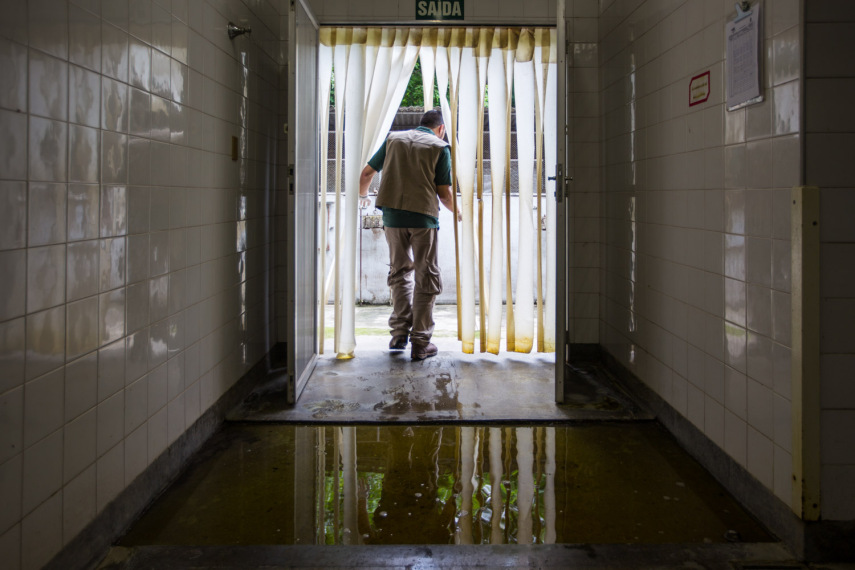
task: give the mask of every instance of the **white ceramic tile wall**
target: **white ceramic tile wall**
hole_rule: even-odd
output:
[[[31,0],[4,3],[4,19],[0,29],[0,57],[4,79],[0,88],[0,396],[0,550],[4,568],[37,568],[46,563],[271,348],[269,235],[264,204],[271,200],[275,158],[268,155],[276,144],[280,58],[279,2],[111,0]],[[230,41],[224,31],[229,20],[251,24],[252,36]],[[234,163],[229,157],[232,135],[244,141],[242,158]]]
[[[601,81],[602,169],[602,311],[600,343],[788,505],[791,501],[790,322],[790,255],[789,188],[800,183],[799,82],[800,57],[798,1],[766,2],[763,60],[765,102],[732,112],[725,111],[723,82],[725,65],[724,26],[733,11],[733,3],[701,0],[640,0],[633,2],[600,2],[599,72]],[[688,94],[691,77],[709,71],[712,90],[708,102],[689,107]]]
[[[847,58],[841,61],[827,55],[839,49],[852,50],[855,45],[855,13],[849,3],[843,2],[806,3],[805,48],[805,119],[806,141],[805,156],[806,184],[821,187],[821,330],[822,412],[821,419],[822,441],[822,517],[827,520],[855,520],[855,494],[853,490],[855,471],[852,436],[855,423],[855,384],[852,380],[852,366],[855,361],[855,340],[851,328],[855,312],[855,274],[852,269],[852,261],[855,256],[855,234],[851,220],[855,205],[855,175],[850,159],[842,157],[855,141],[855,126],[849,101],[840,96],[855,85],[855,68]]]

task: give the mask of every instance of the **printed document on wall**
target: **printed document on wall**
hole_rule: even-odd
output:
[[[762,77],[760,67],[761,46],[760,41],[762,31],[761,18],[761,4],[755,3],[748,12],[742,14],[733,20],[727,22],[726,29],[726,92],[728,110],[733,110],[754,103],[762,101],[761,86]]]

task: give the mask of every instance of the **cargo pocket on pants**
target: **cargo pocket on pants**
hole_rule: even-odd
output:
[[[419,293],[431,295],[437,295],[442,292],[443,286],[441,272],[438,264],[429,264],[426,265],[422,279],[419,279],[416,288]]]

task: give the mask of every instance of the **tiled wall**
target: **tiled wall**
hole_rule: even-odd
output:
[[[598,0],[572,0],[567,2],[566,14],[569,19],[568,39],[570,43],[568,79],[568,122],[569,128],[568,173],[573,179],[569,186],[570,194],[568,240],[568,302],[570,343],[597,344],[600,339],[600,297],[601,215],[600,186],[601,182],[600,107],[599,45],[598,40]]]
[[[4,568],[37,568],[50,559],[270,349],[270,203],[275,170],[279,63],[279,12],[271,3],[203,0],[10,0],[1,2],[0,41],[0,363],[0,559]],[[227,20],[252,24],[252,38],[227,39]],[[231,136],[239,137],[240,160],[231,161]]]
[[[765,33],[762,61],[765,102],[732,112],[725,111],[724,96],[725,20],[735,15],[733,2],[702,0],[603,0],[600,18],[603,146],[602,345],[788,505],[791,501],[790,252],[790,188],[800,183],[800,9],[798,0],[763,1]],[[706,103],[688,107],[689,79],[707,70],[711,75],[712,94]]]
[[[805,160],[806,184],[821,188],[821,359],[822,517],[826,520],[855,520],[855,446],[852,441],[855,428],[855,339],[851,325],[855,322],[855,269],[855,225],[852,220],[855,209],[855,167],[851,158],[855,143],[855,115],[852,111],[852,95],[855,91],[855,62],[849,57],[838,57],[837,54],[852,53],[855,48],[855,4],[843,1],[806,2],[805,49],[805,125],[806,137]]]

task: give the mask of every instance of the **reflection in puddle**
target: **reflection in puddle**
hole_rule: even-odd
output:
[[[151,508],[120,542],[125,545],[166,544],[497,544],[723,542],[737,536],[748,543],[772,539],[696,462],[687,456],[657,423],[640,423],[549,426],[464,426],[456,425],[312,426],[232,424],[211,439],[182,477]]]
[[[323,498],[316,512],[323,521],[317,539],[320,544],[425,544],[546,543],[555,541],[554,451],[555,447],[555,427],[487,428],[465,427],[407,427],[376,428],[328,427],[315,428],[319,442],[316,496]]]

